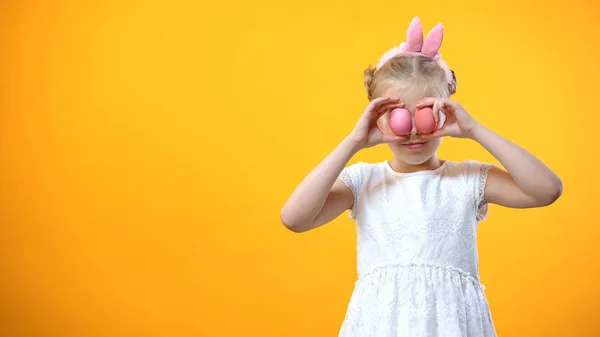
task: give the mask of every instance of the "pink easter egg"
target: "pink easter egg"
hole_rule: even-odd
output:
[[[428,134],[436,130],[436,125],[434,117],[433,110],[431,107],[423,107],[415,111],[415,125],[418,131],[424,134]]]
[[[412,129],[412,120],[410,112],[408,110],[400,108],[396,108],[391,111],[390,116],[389,124],[391,129],[394,134],[399,135],[406,135],[410,133]]]

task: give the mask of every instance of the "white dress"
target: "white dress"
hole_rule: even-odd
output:
[[[456,162],[445,161],[438,169],[411,173],[394,172],[387,162],[371,164],[361,162],[345,168],[338,178],[352,190],[355,200],[349,216],[356,221],[357,241],[358,276],[339,335],[343,337],[397,337],[490,337],[496,334],[483,286],[479,281],[478,258],[476,235],[479,221],[483,219],[486,207],[482,202],[487,175],[491,165],[474,161]]]

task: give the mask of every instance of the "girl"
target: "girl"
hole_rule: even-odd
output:
[[[357,226],[358,278],[339,335],[365,337],[496,336],[486,297],[479,279],[476,233],[479,221],[483,219],[489,203],[514,208],[531,208],[549,205],[558,199],[562,192],[562,181],[536,157],[477,122],[461,105],[449,98],[456,91],[456,77],[441,59],[438,52],[442,39],[442,25],[437,25],[424,40],[420,22],[416,17],[408,28],[407,41],[384,55],[377,67],[367,69],[365,83],[370,102],[353,130],[296,188],[280,213],[283,224],[293,232],[304,232],[328,223],[348,209]],[[435,155],[443,137],[469,138],[481,144],[508,170],[472,160],[457,162],[441,159]],[[390,112],[399,108],[407,109],[414,116],[415,110],[431,106],[438,128],[428,134],[421,134],[414,125],[408,135],[395,135],[390,126]],[[358,151],[386,142],[394,155],[391,160],[377,163],[359,163],[346,167],[352,156]]]

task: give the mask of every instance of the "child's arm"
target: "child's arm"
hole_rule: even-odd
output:
[[[341,172],[356,152],[356,146],[350,139],[346,139],[335,148],[318,166],[309,173],[295,189],[282,209],[281,214],[281,221],[287,228],[295,232],[304,232],[330,222],[353,205],[353,195],[350,189],[337,179]]]
[[[459,103],[449,99],[425,98],[418,103],[416,107],[433,106],[435,120],[439,120],[439,111],[445,112],[447,118],[442,128],[424,137],[437,137],[448,136],[460,138],[470,138],[478,142],[496,158],[506,168],[508,172],[493,166],[488,173],[484,194],[483,203],[492,203],[507,207],[520,208],[542,207],[550,204],[557,200],[562,193],[562,182],[552,171],[537,158],[524,149],[493,132],[477,122],[469,114]]]
[[[386,98],[380,98],[372,101],[366,109],[351,134],[339,145],[314,169],[309,173],[293,192],[282,209],[280,215],[282,223],[289,229],[295,232],[304,232],[328,223],[353,206],[354,196],[350,189],[337,178],[354,154],[359,150],[382,143],[401,140],[402,137],[384,135],[377,127],[377,120],[385,113],[395,108],[405,106],[396,99]]]
[[[547,206],[557,200],[562,193],[563,186],[559,177],[537,158],[521,147],[498,135],[481,124],[477,124],[471,131],[470,138],[478,142],[497,159],[506,168],[507,172],[497,167],[492,167],[488,174],[484,197],[484,202],[497,204],[508,207],[519,208],[526,208]]]

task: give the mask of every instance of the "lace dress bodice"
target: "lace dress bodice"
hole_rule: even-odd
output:
[[[371,164],[360,162],[344,169],[338,178],[354,193],[354,203],[349,216],[356,221],[357,243],[358,279],[339,336],[423,336],[496,336],[479,275],[476,236],[478,225],[485,215],[486,206],[482,204],[486,180],[490,165],[474,161],[456,162],[445,161],[438,169],[411,173],[397,173],[386,162]]]

